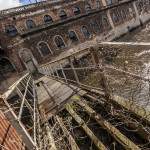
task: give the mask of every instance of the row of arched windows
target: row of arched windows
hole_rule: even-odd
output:
[[[6,32],[9,36],[13,36],[17,35],[18,32],[16,28],[14,28],[16,27],[12,25],[8,25],[7,27],[6,25],[6,29],[5,27]],[[33,21],[35,20],[29,19],[27,20],[26,21],[26,25],[27,29],[31,29],[36,27],[36,23]],[[62,9],[58,12],[58,15],[60,18],[62,20],[66,19],[68,17],[66,11]],[[43,18],[44,23],[53,23],[53,19],[50,15],[46,14]],[[81,10],[80,7],[76,6],[72,8],[74,15],[78,15],[81,14]],[[87,13],[90,12],[90,11],[92,8],[90,4],[88,3],[86,3],[85,6],[85,10]],[[101,5],[100,0],[96,0],[96,5],[98,9]]]
[[[50,48],[48,44],[45,42],[42,41],[38,43],[38,47],[39,51],[42,56],[47,56],[49,54],[53,54],[53,53]],[[62,49],[66,47],[66,44],[63,39],[60,35],[58,35],[54,37],[54,42],[58,49]],[[79,40],[77,34],[76,35],[75,31],[69,31],[68,34],[68,36],[72,43],[78,42]],[[85,38],[90,38],[91,34],[86,26],[82,26],[81,30]]]

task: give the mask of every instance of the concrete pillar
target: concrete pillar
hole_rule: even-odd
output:
[[[136,4],[136,0],[135,2],[134,0],[133,5],[136,15],[136,20],[137,18],[140,22],[140,17]]]
[[[103,6],[107,6],[107,4],[106,0],[102,0],[102,2]]]
[[[113,29],[115,28],[115,27],[110,14],[110,10],[107,10],[107,15],[109,22]],[[103,6],[107,6],[107,4],[106,0],[102,0],[102,2]]]
[[[114,28],[115,30],[115,28],[112,18],[110,14],[110,10],[107,10],[107,16],[110,24],[113,30]]]

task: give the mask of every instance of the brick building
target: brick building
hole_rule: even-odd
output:
[[[149,12],[150,2],[146,0],[90,0],[86,1],[76,0],[61,0],[55,1],[48,1],[10,9],[1,11],[0,14],[0,38],[1,42],[0,57],[0,65],[2,69],[5,72],[4,76],[8,77],[10,72],[21,72],[26,69],[31,70],[37,67],[36,66],[47,62],[60,53],[85,42],[96,38],[101,41],[102,40],[111,40],[127,32],[133,28],[148,20],[150,16]]]

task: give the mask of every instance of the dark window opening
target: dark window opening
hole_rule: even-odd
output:
[[[15,68],[14,67],[11,63],[7,58],[0,58],[0,73],[1,77],[3,73],[3,75],[9,75],[10,73],[10,76],[12,72],[15,72]]]
[[[78,40],[76,33],[73,31],[69,31],[69,38],[70,38],[72,42],[77,42]]]
[[[75,15],[79,15],[81,12],[79,7],[75,7],[74,6],[73,11]]]
[[[91,11],[91,7],[90,4],[86,4],[85,7],[86,12],[90,12]]]
[[[34,21],[32,20],[27,20],[26,23],[28,29],[31,29],[35,27],[36,25]]]
[[[6,26],[5,31],[9,36],[16,36],[18,33],[17,28],[16,30],[15,26],[11,25],[7,25],[9,26]]]
[[[86,26],[83,26],[81,30],[85,38],[90,38],[91,35]]]
[[[60,36],[56,36],[55,38],[55,42],[58,48],[64,48],[65,46],[65,44],[63,40]]]
[[[47,23],[52,23],[53,21],[52,17],[48,15],[45,15],[44,18],[44,22]]]
[[[45,56],[49,55],[51,51],[50,50],[47,44],[48,43],[42,42],[41,41],[38,45],[40,51],[43,56]]]
[[[59,12],[59,16],[62,20],[67,18],[67,15],[65,11],[63,10],[62,10]]]

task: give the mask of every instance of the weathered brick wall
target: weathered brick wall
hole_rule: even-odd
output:
[[[21,139],[21,138],[13,127],[10,123],[6,118],[2,112],[1,110],[0,112],[0,149],[3,150],[25,150],[25,147]]]
[[[109,11],[112,19],[113,19],[113,13],[117,16],[119,21],[117,22],[113,20],[114,26],[118,26],[132,19],[137,16],[128,14],[130,7],[133,11],[133,15],[134,13],[132,0],[130,4],[124,4],[114,8],[110,9],[110,11],[106,10],[97,9],[96,2],[98,0],[90,0],[89,3],[91,4],[92,12],[98,10],[99,12],[91,14],[86,13],[85,6],[87,2],[79,0],[74,0],[64,4],[62,0],[61,5],[47,5],[36,7],[20,13],[11,14],[4,17],[5,19],[0,20],[0,31],[3,35],[0,39],[8,39],[3,42],[6,45],[12,46],[6,49],[8,56],[13,64],[14,64],[19,72],[25,68],[23,61],[19,56],[19,52],[24,48],[28,48],[32,52],[33,56],[38,63],[41,64],[51,60],[51,58],[57,55],[62,51],[64,51],[72,47],[77,44],[72,43],[68,36],[68,31],[72,30],[76,33],[79,40],[78,43],[82,43],[93,38],[94,37],[99,35],[101,36],[109,31],[110,31],[111,27],[103,24],[102,17],[106,16],[107,20]],[[26,27],[26,19],[31,19],[35,22],[37,26],[37,30],[34,34],[30,34],[25,37],[21,37],[19,33],[16,37],[9,37],[5,32],[5,26],[9,24],[13,24],[18,30],[20,32],[20,30],[25,31],[29,31]],[[46,56],[42,57],[36,45],[41,41],[46,42],[53,53]],[[44,25],[43,17],[47,14],[51,16],[56,26],[46,28],[42,31],[38,32],[38,28]],[[61,9],[65,10],[69,19],[76,18],[76,17],[79,19],[69,21],[65,23],[57,25],[60,21],[61,23],[58,13]],[[63,39],[66,45],[65,49],[58,49],[54,41],[54,37],[59,34]],[[81,31],[81,27],[86,25],[91,35],[90,39],[86,39]],[[79,16],[75,16],[73,12],[73,7],[79,6],[81,13]],[[91,21],[97,21],[99,28],[100,28],[98,32],[90,25]],[[102,0],[100,0],[101,6],[102,4]],[[124,9],[124,11],[120,11]]]

